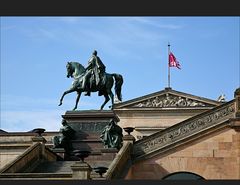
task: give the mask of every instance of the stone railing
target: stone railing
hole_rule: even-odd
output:
[[[35,162],[39,161],[40,157],[41,157],[42,145],[41,143],[36,143],[31,146],[15,159],[9,163],[4,166],[0,171],[0,173],[16,173],[20,171],[23,171],[32,166]]]
[[[56,161],[58,156],[56,156],[58,155],[54,153],[49,149],[44,146],[44,152],[42,152],[42,156],[43,160],[50,161]]]
[[[0,174],[0,181],[3,180],[36,180],[72,180],[72,174],[70,173],[66,174],[62,173],[4,173]]]
[[[133,149],[133,158],[135,161],[143,158],[147,158],[154,155],[161,150],[165,151],[170,149],[174,147],[181,142],[183,144],[190,140],[190,138],[196,137],[210,129],[221,125],[227,121],[231,118],[234,118],[235,114],[235,99],[229,102],[214,108],[210,110],[188,119],[164,130],[156,133],[148,137],[138,141],[134,144]]]
[[[105,178],[109,180],[112,179],[118,179],[126,167],[126,166],[128,162],[131,158],[132,145],[134,145],[130,142],[124,142],[123,146],[122,147],[111,164],[110,165],[108,170],[104,176]]]

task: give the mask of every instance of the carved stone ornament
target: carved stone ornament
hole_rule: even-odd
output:
[[[153,152],[178,141],[189,137],[195,134],[197,134],[207,129],[222,123],[223,122],[228,119],[234,117],[234,103],[232,103],[225,106],[205,114],[193,120],[192,119],[184,121],[171,128],[168,129],[168,128],[163,131],[158,133],[153,136],[148,137],[148,139],[144,140],[139,140],[139,142],[135,143],[134,149],[134,153],[135,157],[141,156],[149,153]]]
[[[106,122],[91,122],[83,123],[79,122],[76,124],[75,122],[74,124],[72,123],[68,124],[76,131],[90,132],[94,132],[101,133],[102,131],[108,123]]]
[[[185,97],[177,96],[170,94],[166,94],[166,96],[158,96],[141,102],[134,105],[132,106],[135,107],[158,107],[162,108],[163,107],[203,107],[207,106],[207,104],[191,99]]]

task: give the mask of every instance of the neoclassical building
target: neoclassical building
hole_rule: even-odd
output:
[[[67,111],[62,117],[67,120],[68,124],[76,131],[74,139],[70,140],[72,145],[75,150],[85,151],[87,150],[92,153],[82,161],[77,157],[70,157],[63,148],[53,148],[53,144],[52,140],[53,136],[59,135],[59,131],[53,132],[46,131],[42,134],[33,132],[7,132],[0,129],[0,179],[59,179],[63,180],[72,179],[90,179],[94,180],[107,179],[212,179],[240,179],[240,87],[234,92],[234,99],[227,101],[216,101],[182,92],[177,91],[170,88],[166,88],[161,91],[150,94],[120,103],[114,105],[113,110],[95,111]],[[123,129],[123,145],[119,150],[114,148],[105,148],[100,138],[101,132],[111,119],[115,119],[120,128],[133,127],[135,131],[128,133]],[[106,167],[107,170],[101,175],[96,169],[101,169],[98,167]]]

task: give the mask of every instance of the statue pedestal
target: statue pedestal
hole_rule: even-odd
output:
[[[72,140],[73,148],[76,149],[81,150],[81,149],[93,151],[99,151],[99,152],[104,148],[100,136],[102,132],[106,125],[108,125],[112,119],[115,119],[117,123],[120,120],[112,110],[84,110],[82,111],[68,111],[63,115],[62,116],[67,122],[69,126],[70,126],[76,131],[74,140]]]
[[[71,168],[73,172],[72,177],[74,179],[85,180],[89,180],[90,178],[90,174],[92,170],[92,167],[91,169],[90,165],[85,162],[78,162],[80,161],[76,162],[73,166],[72,164]]]
[[[64,116],[63,114],[62,116],[68,123],[68,125],[72,127],[76,132],[85,133],[101,133],[104,127],[109,123],[111,119],[115,119],[117,123],[120,120],[112,110],[101,110],[103,111],[97,110],[92,110],[88,111],[67,111]]]

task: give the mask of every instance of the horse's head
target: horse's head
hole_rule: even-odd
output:
[[[80,63],[76,62],[68,62],[66,66],[67,70],[67,75],[68,79],[70,77],[74,78],[78,78],[80,76],[85,73],[85,69]]]
[[[72,77],[73,77],[73,74],[74,70],[72,66],[71,62],[68,62],[66,66],[67,70],[67,78]]]

